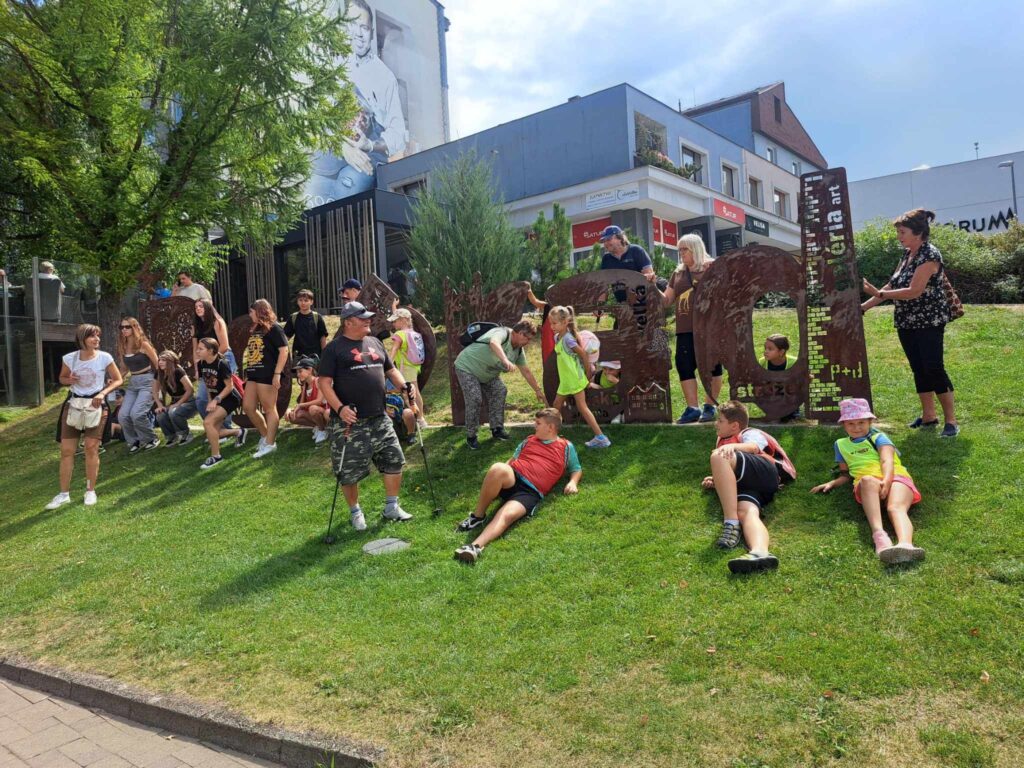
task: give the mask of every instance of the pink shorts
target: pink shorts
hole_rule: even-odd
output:
[[[911,478],[903,476],[895,475],[892,482],[902,484],[908,487],[912,491],[913,495],[912,505],[921,502],[922,496]],[[854,497],[857,502],[861,504],[861,499],[859,489],[859,482],[854,488]]]

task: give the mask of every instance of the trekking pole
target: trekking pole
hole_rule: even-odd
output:
[[[413,405],[413,411],[416,416],[417,423],[416,432],[419,447],[421,451],[427,476],[429,489],[433,506],[433,510],[432,515],[435,517],[439,516],[443,511],[437,502],[432,481],[427,455],[420,425],[420,415],[417,409]]]
[[[337,498],[340,485],[340,474],[336,478],[336,485],[326,534],[323,540],[323,544],[331,545],[335,542],[335,538],[331,533]],[[344,464],[344,459],[351,427],[351,425],[347,425],[344,435],[344,441],[339,466],[339,473]]]

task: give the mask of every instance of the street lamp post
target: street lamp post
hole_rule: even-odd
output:
[[[1018,213],[1017,198],[1015,182],[1015,174],[1014,161],[1010,160],[999,163],[998,167],[1001,168],[1007,167],[1010,171],[1011,181],[1011,195],[1012,193],[1011,207],[1013,212],[1014,218],[1020,220]]]

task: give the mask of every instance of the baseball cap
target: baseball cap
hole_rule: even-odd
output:
[[[362,290],[362,285],[360,281],[354,278],[350,278],[345,281],[339,290],[352,289]]]
[[[389,322],[393,322],[400,318],[411,320],[412,316],[410,310],[406,308],[397,308],[387,319]]]
[[[610,225],[604,229],[600,237],[600,241],[603,242],[615,236],[623,234],[623,230],[619,227],[614,225]]]
[[[355,317],[361,319],[368,319],[374,317],[375,313],[367,310],[365,306],[361,303],[356,301],[346,302],[339,316],[343,319],[351,318]]]
[[[293,370],[296,370],[304,368],[313,369],[316,367],[316,364],[312,358],[306,357],[301,357],[293,367]]]

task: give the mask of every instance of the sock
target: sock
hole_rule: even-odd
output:
[[[385,505],[385,510],[389,512],[395,511],[398,507],[398,498],[397,494],[396,496],[386,496]]]
[[[354,505],[350,506],[350,514],[353,515],[362,511],[359,502]]]
[[[738,519],[724,519],[723,524],[727,526],[738,527],[740,523]]]
[[[763,557],[767,556],[768,552],[767,550],[761,551],[750,550],[750,554],[755,556],[758,557]]]

